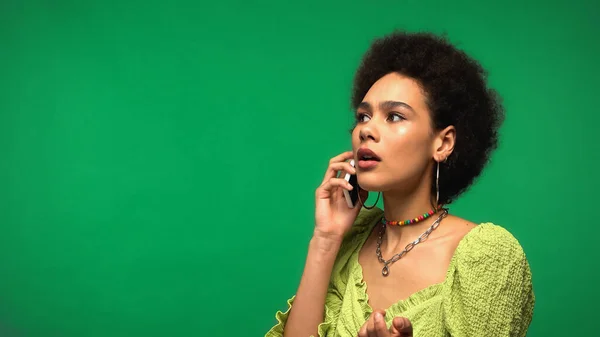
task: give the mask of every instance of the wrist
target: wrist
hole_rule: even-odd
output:
[[[310,245],[314,247],[318,250],[325,253],[332,253],[336,254],[339,249],[341,245],[343,240],[343,236],[330,234],[318,233],[316,230],[311,239]]]

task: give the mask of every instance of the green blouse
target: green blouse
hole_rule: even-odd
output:
[[[444,281],[430,286],[413,294],[408,298],[391,305],[386,311],[385,321],[389,327],[393,318],[397,316],[407,317],[412,322],[414,337],[455,336],[525,336],[532,318],[535,299],[533,291],[529,265],[523,250],[517,240],[505,229],[491,223],[483,223],[471,230],[460,242],[452,258]],[[324,320],[317,328],[320,337],[356,337],[360,328],[372,312],[362,277],[362,269],[358,262],[358,253],[375,225],[380,221],[383,211],[377,207],[370,210],[362,209],[341,247],[334,265],[326,298]],[[267,332],[265,337],[281,337],[294,300],[294,296],[288,300],[288,308],[286,312],[277,311],[276,316],[278,323]]]

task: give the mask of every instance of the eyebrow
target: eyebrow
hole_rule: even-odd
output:
[[[402,107],[411,110],[412,112],[416,112],[415,111],[411,106],[406,103],[399,101],[383,101],[385,102],[381,102],[379,106],[380,110],[390,110],[396,108]],[[362,108],[367,110],[370,112],[372,111],[372,107],[370,103],[366,102],[361,102],[358,106],[358,108]]]

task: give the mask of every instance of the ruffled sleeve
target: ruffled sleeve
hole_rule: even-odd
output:
[[[465,236],[457,248],[453,260],[454,270],[448,277],[448,291],[443,302],[443,320],[448,331],[452,337],[471,336],[525,336],[532,318],[535,299],[533,291],[530,268],[523,250],[516,239],[502,227],[487,223],[480,225]]]
[[[354,250],[361,241],[365,239],[365,235],[368,235],[368,231],[381,216],[384,212],[378,208],[374,208],[370,210],[361,209],[351,229],[346,235],[338,253],[333,268],[327,292],[325,304],[324,321],[318,325],[318,336],[326,336],[330,332],[334,330],[339,316],[350,270],[348,263]],[[287,309],[284,311],[278,311],[275,316],[277,323],[266,333],[265,337],[282,337],[285,325],[287,321],[289,314],[293,307],[294,295],[287,302]]]
[[[326,332],[329,331],[332,325],[333,319],[338,314],[342,299],[336,291],[330,287],[330,288],[326,297],[325,314],[325,318],[323,322],[318,325],[318,332],[319,336],[325,336]],[[285,312],[281,311],[278,311],[275,316],[278,323],[270,329],[266,334],[265,337],[282,337],[283,335],[284,328],[292,308],[295,296],[287,300],[287,308]]]

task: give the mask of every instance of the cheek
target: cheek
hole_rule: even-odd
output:
[[[407,127],[399,127],[396,131],[395,133],[397,137],[404,137],[409,133],[410,129]]]
[[[428,155],[429,144],[430,140],[426,132],[423,132],[410,126],[400,127],[392,133],[388,143],[393,149],[394,152],[409,158],[414,158]]]
[[[353,146],[354,146],[358,147],[360,144],[360,132],[358,128],[354,128],[352,132],[351,139]]]
[[[390,135],[390,142],[396,150],[400,150],[403,152],[410,150],[417,144],[419,143],[418,137],[413,130],[409,127],[402,126],[394,130]]]

